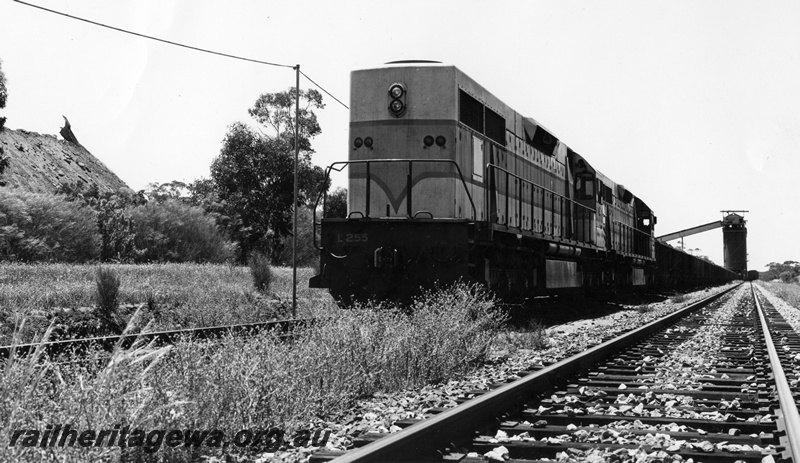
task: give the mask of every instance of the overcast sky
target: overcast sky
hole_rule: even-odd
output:
[[[657,236],[721,219],[720,210],[747,210],[749,267],[761,270],[771,261],[799,260],[797,200],[800,148],[800,1],[496,1],[198,1],[31,0],[31,3],[106,24],[202,48],[287,65],[300,64],[303,72],[349,106],[349,71],[405,59],[433,59],[456,65],[520,113],[537,119],[602,172],[643,199],[658,215]],[[105,29],[7,0],[0,1],[0,57],[8,82],[7,127],[57,135],[66,115],[79,141],[135,190],[152,183],[206,177],[230,123],[249,120],[247,110],[261,93],[286,90],[295,83],[295,71],[204,54]],[[318,114],[323,133],[314,140],[316,164],[324,166],[347,157],[349,111],[326,95],[327,107]],[[722,265],[722,232],[718,230],[684,240],[686,245]],[[313,85],[301,77],[302,89]],[[344,176],[334,182],[344,187]]]

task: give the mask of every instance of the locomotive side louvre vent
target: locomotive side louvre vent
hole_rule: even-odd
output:
[[[459,90],[459,121],[464,124],[482,134],[484,130],[484,122],[483,105],[479,101],[468,94],[464,90]]]
[[[505,133],[506,133],[505,126],[505,120],[503,117],[487,107],[485,107],[485,135],[502,146],[506,146]]]
[[[488,138],[502,146],[507,146],[506,134],[505,118],[491,109],[485,106],[478,100],[473,97],[463,90],[459,89],[459,121],[469,127],[478,132],[487,136]]]

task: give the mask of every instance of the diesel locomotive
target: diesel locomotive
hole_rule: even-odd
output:
[[[461,280],[481,282],[508,301],[573,290],[600,291],[721,283],[737,278],[732,272],[661,243],[654,238],[655,214],[643,200],[605,175],[536,120],[518,113],[455,66],[424,62],[394,62],[378,68],[352,71],[349,159],[329,165],[327,173],[348,169],[348,217],[314,219],[315,243],[321,254],[319,274],[311,279],[310,287],[327,288],[337,300],[407,300],[424,290]]]

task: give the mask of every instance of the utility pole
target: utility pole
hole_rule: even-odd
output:
[[[296,97],[295,126],[294,143],[295,147],[294,162],[294,189],[293,210],[292,265],[293,269],[292,278],[292,317],[296,319],[296,311],[297,299],[296,295],[297,289],[297,212],[298,190],[298,168],[299,146],[299,98],[300,91],[299,87],[300,77],[300,66],[298,63],[294,68],[296,71]]]

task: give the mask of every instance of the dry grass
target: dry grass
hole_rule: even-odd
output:
[[[522,349],[529,350],[539,350],[546,349],[549,344],[549,335],[545,326],[540,320],[531,319],[523,329],[513,330],[504,330],[498,333],[498,338],[495,346],[501,351],[507,352],[512,354]]]
[[[677,294],[670,299],[674,303],[679,303],[687,301],[689,298],[689,296],[684,294]]]
[[[641,314],[644,314],[653,311],[653,305],[649,304],[644,304],[636,306],[636,311]],[[682,301],[677,301],[680,302]]]
[[[760,281],[756,284],[759,284],[766,288],[771,292],[782,299],[795,308],[800,309],[800,284],[794,283],[786,283],[774,281],[775,282],[766,282]]]
[[[145,344],[114,352],[110,361],[93,360],[58,364],[36,357],[8,360],[0,373],[0,460],[21,460],[58,459],[62,461],[119,460],[122,452],[116,448],[66,449],[8,448],[10,433],[16,429],[44,429],[46,425],[70,423],[73,428],[111,429],[115,425],[152,429],[221,429],[231,436],[240,429],[264,429],[275,425],[291,434],[316,417],[334,417],[353,404],[357,398],[378,392],[417,387],[426,383],[447,380],[469,370],[486,355],[504,317],[493,309],[493,301],[473,288],[459,286],[424,298],[411,313],[383,308],[361,307],[345,311],[327,303],[317,308],[330,318],[303,329],[293,343],[282,342],[268,332],[249,338],[225,338],[217,342],[188,341],[160,349]],[[163,447],[154,457],[165,460],[187,461],[198,456],[183,448],[170,449]],[[140,451],[127,450],[131,459],[147,456]],[[203,454],[219,453],[213,448],[202,447]]]
[[[241,266],[190,264],[159,264],[137,265],[117,264],[102,266],[120,277],[120,285],[117,300],[123,306],[144,304],[148,310],[147,316],[153,319],[158,329],[183,328],[261,321],[290,315],[291,297],[291,268],[273,268],[273,279],[269,295],[262,295],[255,290],[249,268]],[[22,340],[30,340],[37,333],[41,334],[57,313],[70,317],[80,308],[90,308],[96,305],[96,292],[95,273],[98,266],[59,264],[6,264],[0,265],[0,344],[7,344],[14,328],[23,319],[27,319],[27,329],[21,334]],[[322,302],[331,301],[327,291],[308,288],[308,279],[316,273],[313,269],[298,269],[298,316],[311,316]],[[123,310],[123,317],[126,321],[132,314],[132,310]]]

